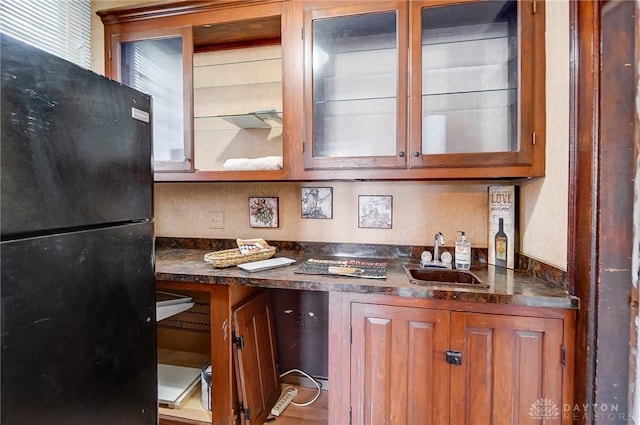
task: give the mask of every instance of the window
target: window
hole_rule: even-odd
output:
[[[91,65],[90,47],[91,43],[91,7],[90,0],[34,0],[30,1],[18,0],[0,0],[0,30],[5,33],[37,47],[89,69]]]

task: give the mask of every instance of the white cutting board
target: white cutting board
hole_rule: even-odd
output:
[[[158,400],[160,404],[166,404],[172,407],[180,407],[182,403],[191,393],[200,380],[201,369],[163,364],[158,364]]]

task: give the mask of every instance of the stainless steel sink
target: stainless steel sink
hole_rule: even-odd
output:
[[[437,285],[445,285],[465,287],[484,288],[488,288],[490,285],[483,282],[474,274],[469,271],[438,268],[424,268],[415,264],[405,264],[403,267],[409,280],[413,284],[422,286]]]

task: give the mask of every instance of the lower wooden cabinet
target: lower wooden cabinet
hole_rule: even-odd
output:
[[[540,424],[544,418],[544,424],[561,424],[563,411],[562,405],[563,370],[566,366],[566,348],[563,338],[563,320],[534,317],[507,316],[491,314],[461,313],[451,313],[451,333],[450,348],[462,354],[461,365],[451,366],[450,407],[450,423],[462,425]]]
[[[192,296],[197,303],[204,307],[206,319],[198,317],[193,323],[180,323],[172,329],[164,329],[161,323],[158,327],[158,361],[180,366],[199,367],[206,362],[211,362],[212,368],[211,389],[212,387],[211,411],[205,410],[201,404],[201,397],[199,393],[194,393],[190,402],[182,408],[177,409],[160,408],[159,417],[159,425],[176,425],[180,424],[199,425],[234,425],[240,423],[242,415],[238,408],[239,404],[236,378],[233,367],[233,352],[235,345],[232,337],[234,332],[232,321],[234,310],[263,290],[255,287],[220,285],[192,282],[157,281],[155,289]]]
[[[450,368],[442,359],[447,348],[449,337],[449,312],[408,307],[353,303],[352,308],[351,380],[352,424],[388,424],[439,425],[448,423],[448,395],[442,386],[448,387]]]
[[[486,425],[569,424],[572,418],[565,418],[565,407],[572,405],[575,310],[571,310],[340,292],[330,292],[328,303],[328,343],[329,409],[327,425],[409,425]],[[270,374],[271,379],[260,383],[278,382],[273,367],[276,336],[265,318],[270,312],[263,307],[254,308],[245,301],[266,298],[261,287],[157,281],[158,289],[188,294],[203,307],[209,322],[202,331],[188,329],[181,325],[179,329],[158,329],[159,354],[171,364],[191,366],[210,360],[213,366],[211,411],[202,410],[199,395],[193,404],[200,409],[161,409],[160,425],[191,424],[201,425],[251,423],[246,414],[241,414],[240,401],[264,398],[257,403],[250,401],[252,416],[260,423],[270,404],[274,403],[274,385],[265,385],[255,394],[248,392],[239,400],[233,365],[234,335],[246,340],[247,359],[236,359],[246,374],[263,377]],[[254,341],[261,350],[272,354],[264,365],[248,340]],[[238,306],[251,306],[246,316],[238,317]],[[310,417],[295,423],[324,423]]]
[[[574,312],[565,310],[493,305],[387,297],[345,296],[337,294],[332,302],[334,309],[334,325],[341,325],[349,337],[330,342],[330,379],[333,383],[330,395],[330,423],[375,424],[453,424],[458,425],[555,424],[570,423],[563,416],[563,406],[571,406],[572,334]]]

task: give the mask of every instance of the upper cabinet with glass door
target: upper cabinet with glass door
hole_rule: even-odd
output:
[[[244,180],[279,180],[285,177],[283,132],[284,128],[283,103],[283,54],[282,39],[284,2],[259,2],[253,3],[222,1],[187,4],[181,2],[126,7],[99,12],[105,23],[105,32],[113,52],[110,76],[152,95],[154,106],[154,155],[157,181]],[[136,70],[129,64],[138,59]]]
[[[107,75],[127,85],[152,96],[152,133],[154,152],[154,167],[156,172],[169,171],[191,171],[191,127],[190,122],[191,108],[189,74],[192,47],[190,31],[179,28],[164,28],[162,29],[113,34],[108,38],[110,45],[107,53],[111,59],[108,63]]]
[[[407,38],[402,26],[407,17],[406,3],[401,2],[353,2],[352,4],[326,9],[312,9],[305,14],[306,110],[306,135],[304,160],[306,169],[339,168],[402,168],[406,166],[404,142],[406,138],[406,98],[400,93],[406,93],[407,57]]]
[[[412,55],[410,167],[474,167],[470,170],[489,167],[496,169],[496,176],[531,176],[544,174],[544,48],[543,27],[544,19],[542,2],[491,0],[433,6],[431,2],[412,2]]]
[[[310,178],[378,178],[393,179],[426,178],[518,178],[544,175],[545,101],[544,3],[540,1],[416,1],[397,3],[394,11],[392,2],[358,2],[359,6],[327,9],[306,7],[305,16],[305,50],[306,94],[305,177]],[[405,49],[405,35],[409,44]]]

